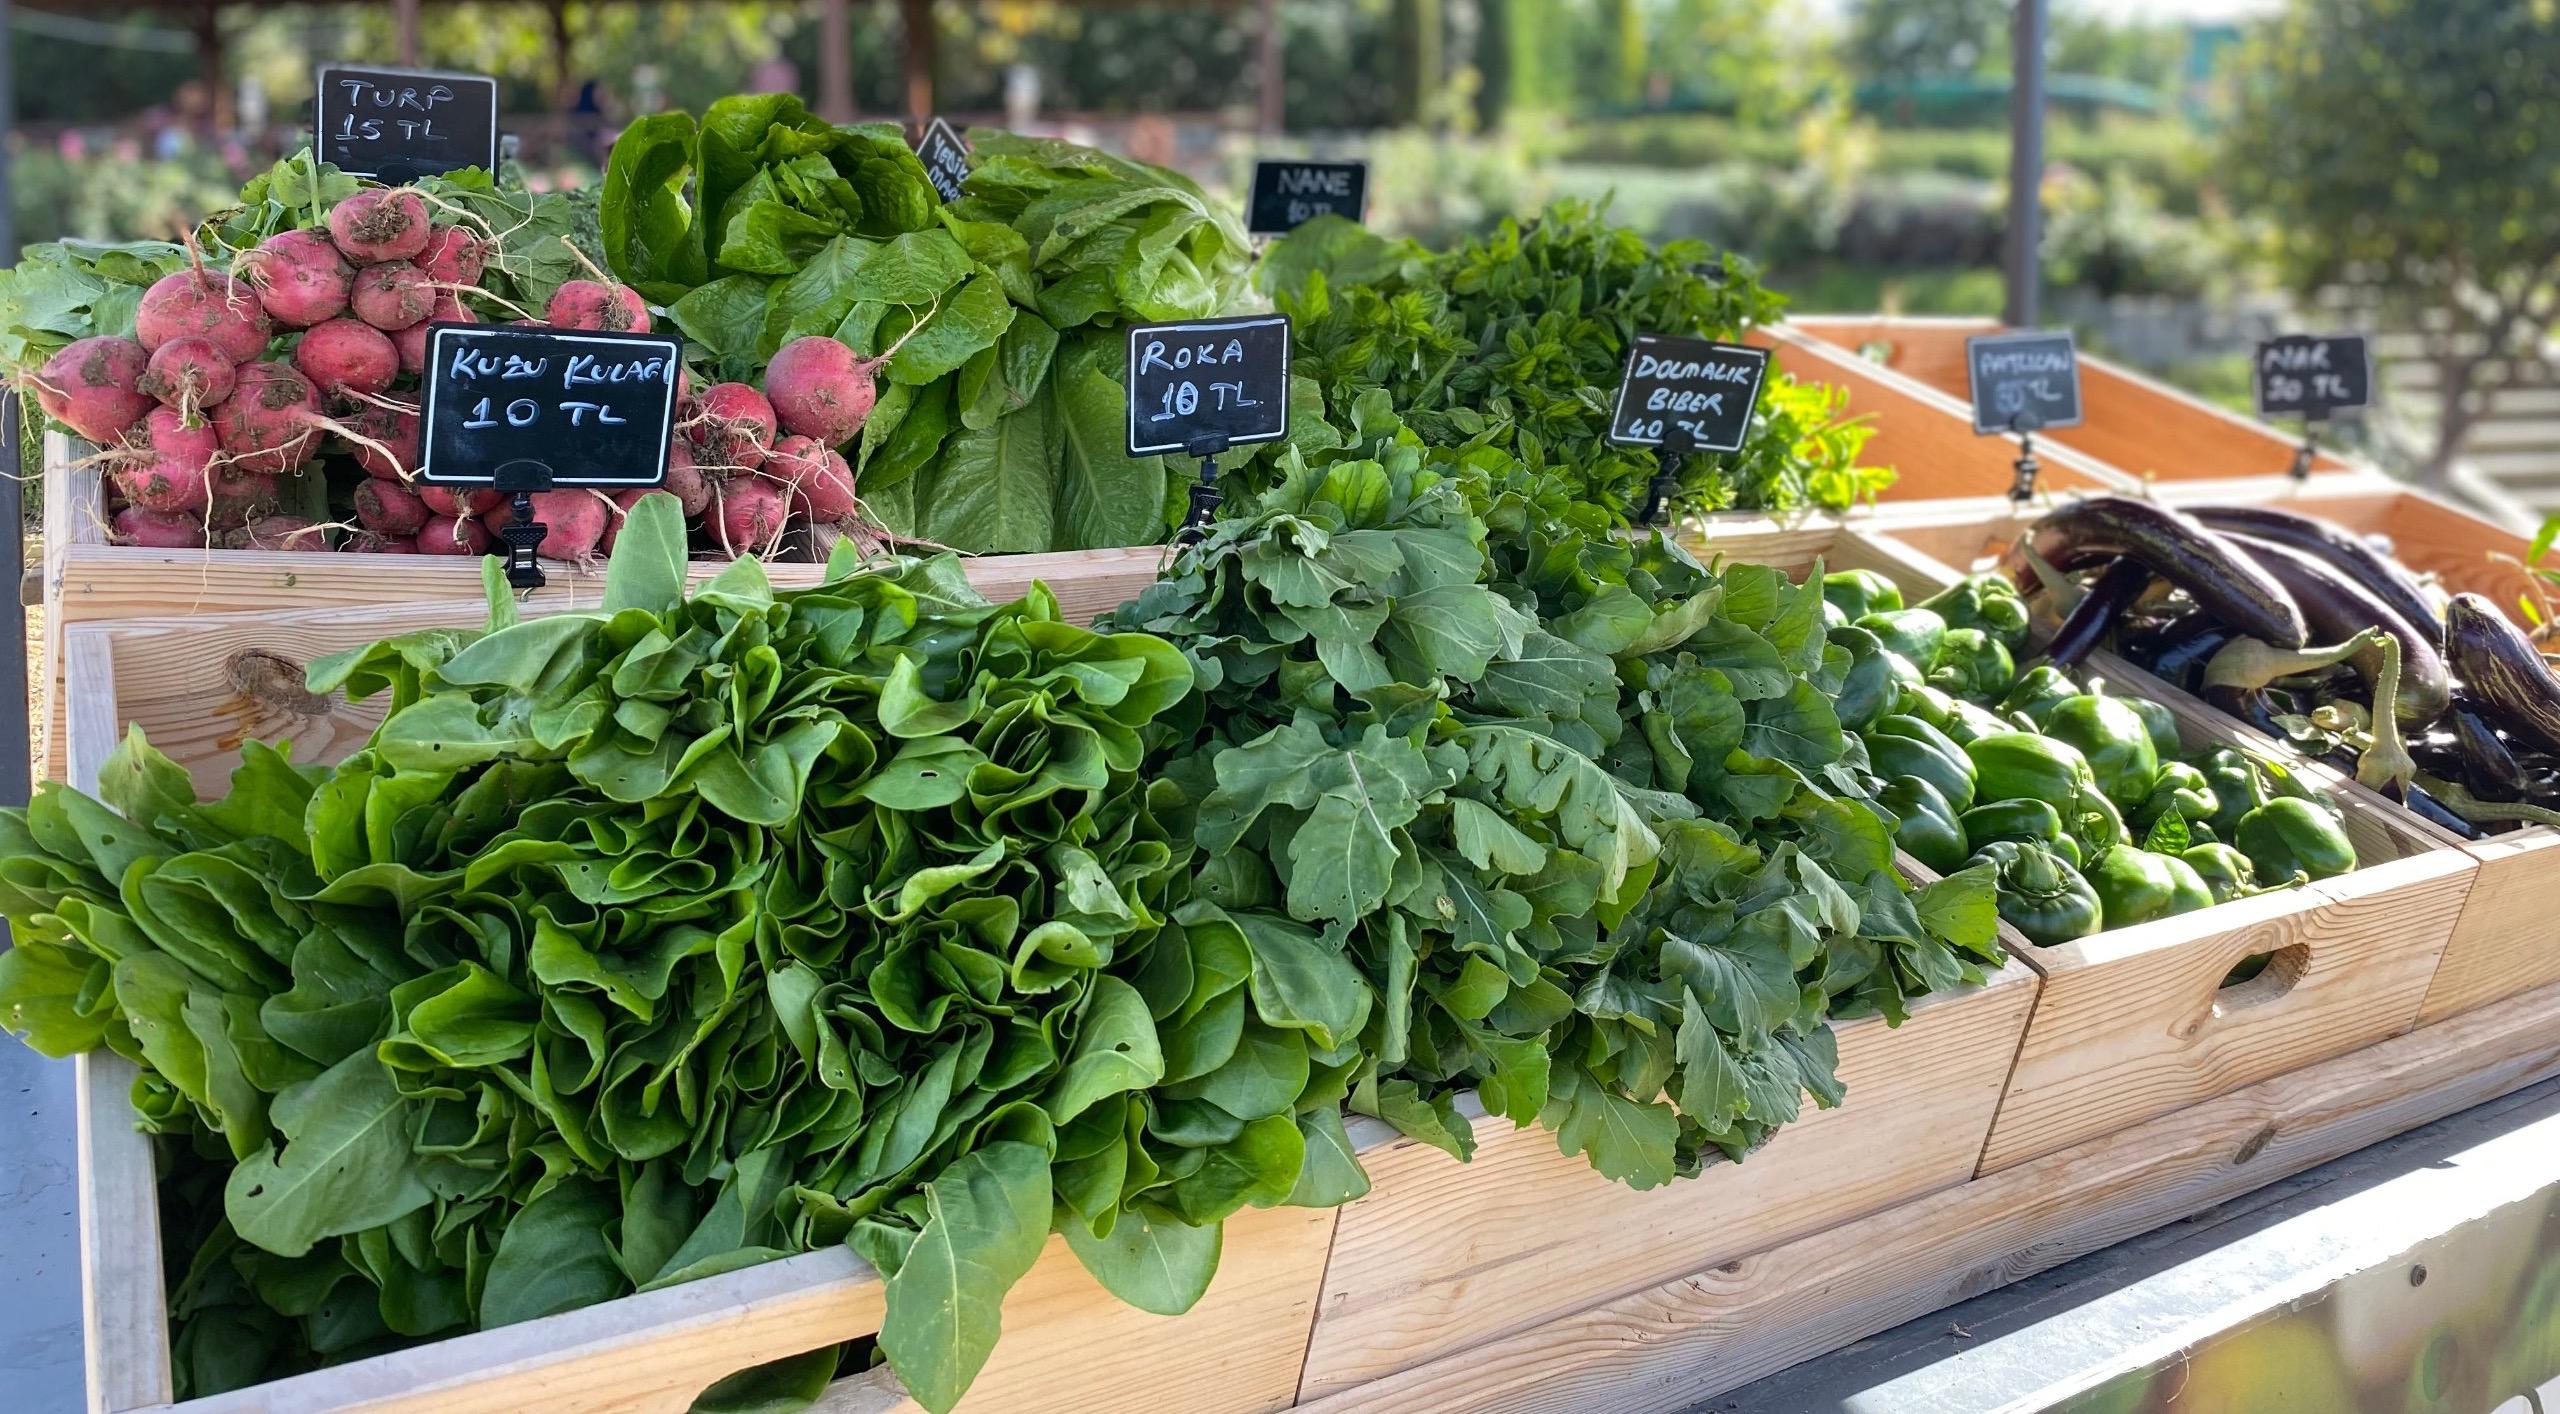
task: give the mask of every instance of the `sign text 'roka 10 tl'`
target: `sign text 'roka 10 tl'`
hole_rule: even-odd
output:
[[[1661,517],[1676,486],[1679,462],[1694,452],[1732,452],[1745,444],[1770,355],[1763,349],[1680,336],[1637,334],[1630,348],[1613,410],[1608,437],[1614,443],[1655,448],[1660,464],[1637,520],[1648,524]]]
[[[496,80],[482,75],[332,65],[320,67],[316,77],[314,128],[317,157],[350,174],[396,184],[466,168],[496,171],[499,159],[498,100]]]
[[[935,116],[925,127],[913,147],[931,183],[944,202],[956,202],[963,196],[963,183],[969,172],[970,148],[944,118]]]
[[[1264,159],[1256,161],[1248,208],[1248,232],[1257,235],[1283,235],[1321,215],[1337,215],[1358,223],[1364,220],[1368,170],[1364,161],[1334,162]]]
[[[533,554],[546,529],[534,519],[532,493],[571,488],[626,489],[660,486],[665,480],[681,365],[682,341],[670,335],[570,331],[467,324],[436,324],[430,332],[422,411],[421,479],[429,484],[488,488],[514,496],[514,515],[498,532],[509,547],[508,579],[519,588],[538,587],[545,581]]]
[[[2035,431],[2076,427],[2082,422],[2081,390],[2073,336],[2067,331],[2027,331],[1967,338],[1966,359],[1975,433],[1982,435],[2018,434],[2021,444],[2010,498],[2022,502],[2034,496],[2038,467],[2031,444]]]
[[[2358,335],[2292,335],[2279,336],[2259,343],[2253,363],[2253,388],[2256,411],[2261,418],[2298,417],[2304,420],[2303,438],[2290,471],[2298,479],[2309,475],[2316,448],[2315,426],[2338,412],[2363,408],[2370,403],[2372,382],[2370,356],[2365,338]]]
[[[1288,317],[1274,313],[1130,327],[1125,381],[1129,415],[1126,452],[1133,457],[1177,453],[1202,459],[1201,479],[1192,491],[1186,535],[1204,525],[1217,504],[1214,456],[1232,447],[1281,440],[1288,431],[1291,334]]]

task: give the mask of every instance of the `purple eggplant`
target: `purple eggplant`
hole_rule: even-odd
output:
[[[2040,520],[2033,529],[2031,549],[2058,570],[2069,571],[2120,557],[2133,559],[2186,592],[2198,605],[2240,634],[2286,649],[2300,649],[2309,639],[2302,613],[2278,581],[2221,536],[2187,515],[2152,502],[2121,496],[2097,496],[2059,508]],[[2024,555],[2012,556],[2024,567]]]
[[[2396,637],[2402,646],[2402,673],[2395,702],[2402,722],[2423,723],[2435,720],[2452,704],[2449,674],[2435,646],[2443,630],[2431,619],[2415,624],[2406,619],[2395,606],[2334,569],[2331,564],[2283,543],[2231,532],[2224,537],[2276,578],[2299,608],[2312,635],[2326,641],[2341,640],[2366,627],[2378,627]],[[2380,668],[2381,654],[2378,649],[2358,655],[2352,663],[2369,684]]]
[[[2151,570],[2139,561],[2129,557],[2117,559],[2102,572],[2078,604],[2072,608],[2046,648],[2053,666],[2066,668],[2078,664],[2106,638],[2120,615],[2140,597],[2153,578]]]
[[[2326,563],[2344,578],[2365,588],[2371,596],[2391,606],[2405,621],[2428,630],[2429,642],[2441,648],[2444,638],[2442,614],[2434,601],[2404,567],[2357,536],[2327,522],[2286,510],[2252,506],[2196,506],[2187,509],[2198,521],[2217,531],[2245,534],[2284,545]]]
[[[2497,725],[2540,749],[2560,751],[2560,681],[2533,642],[2482,596],[2466,593],[2453,597],[2445,616],[2447,657],[2469,693]]]

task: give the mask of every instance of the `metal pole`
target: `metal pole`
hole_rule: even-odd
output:
[[[933,0],[902,0],[901,10],[904,30],[904,75],[906,119],[920,127],[934,115],[934,72],[936,64],[936,39]]]
[[[414,68],[420,66],[422,49],[420,37],[420,0],[395,0],[398,36],[398,62],[404,67]]]
[[[819,46],[819,115],[830,123],[849,124],[855,119],[855,106],[851,77],[848,0],[824,0],[821,15]]]
[[[2006,287],[2003,318],[2011,328],[2032,328],[2038,324],[2040,296],[2041,179],[2044,167],[2045,53],[2048,24],[2047,0],[2017,0],[2013,29],[2013,73],[2008,221],[2005,247]]]
[[[1259,131],[1263,137],[1276,137],[1282,133],[1285,122],[1285,99],[1283,69],[1283,37],[1280,25],[1278,0],[1259,0],[1260,31],[1258,37]]]

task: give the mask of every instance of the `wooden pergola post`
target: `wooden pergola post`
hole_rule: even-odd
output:
[[[421,63],[420,14],[420,0],[395,0],[398,40],[398,63],[404,67],[418,67]]]
[[[200,81],[207,89],[209,123],[214,134],[229,133],[236,125],[234,98],[226,78],[225,46],[220,24],[220,6],[208,4],[196,12],[195,23]]]
[[[830,122],[842,124],[853,122],[856,112],[851,77],[849,21],[849,0],[824,0],[821,13],[819,108],[820,116]]]
[[[548,0],[554,78],[554,110],[565,118],[578,97],[574,91],[571,53],[572,35],[569,23],[567,0]]]
[[[1264,136],[1278,136],[1283,130],[1285,121],[1284,48],[1277,0],[1259,0],[1258,71],[1259,131]]]
[[[934,111],[934,73],[937,48],[932,0],[900,0],[904,33],[904,65],[906,118],[919,123],[929,120]]]

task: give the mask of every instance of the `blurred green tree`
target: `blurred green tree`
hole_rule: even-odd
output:
[[[1895,79],[2005,71],[2007,64],[2006,36],[2012,9],[2011,0],[1856,0],[1843,55],[1859,78]]]
[[[2276,254],[2290,283],[2306,293],[2343,280],[2374,288],[2398,326],[2418,331],[2438,372],[2443,414],[2421,477],[2440,487],[2467,434],[2498,387],[2549,374],[2536,355],[2560,314],[2560,62],[2560,6],[2549,0],[2295,0],[2243,50],[2239,109],[2221,163],[2236,197],[2272,219]]]

